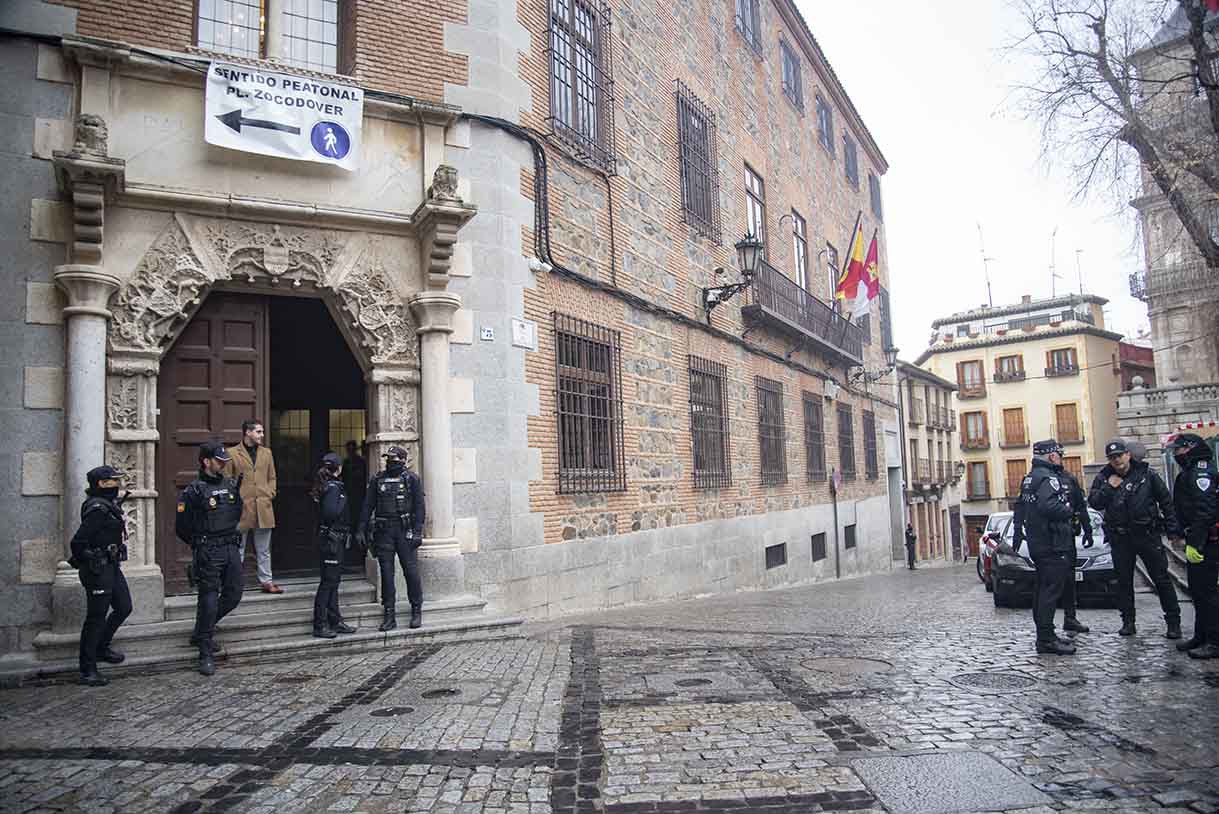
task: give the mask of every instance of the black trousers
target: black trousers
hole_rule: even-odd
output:
[[[342,548],[324,535],[319,535],[319,557],[320,580],[314,602],[313,625],[315,630],[334,626],[344,621],[339,609],[338,596],[342,573]]]
[[[237,536],[231,543],[207,542],[194,546],[194,567],[198,582],[198,594],[195,633],[201,653],[210,647],[216,624],[239,605],[243,593],[242,568]]]
[[[397,600],[395,581],[394,558],[398,557],[406,581],[409,601],[412,608],[421,608],[423,601],[422,588],[418,565],[417,554],[419,543],[408,537],[400,529],[388,528],[376,532],[374,538],[374,550],[380,567],[382,605],[388,609],[394,608]]]
[[[909,568],[913,568],[915,564],[915,546],[907,543],[906,547],[908,566]]]
[[[79,576],[86,593],[87,610],[81,633],[79,652],[79,665],[81,673],[93,672],[97,665],[97,653],[109,647],[117,630],[134,609],[128,585],[118,563],[107,563],[99,575],[86,568],[81,570]]]
[[[1073,580],[1073,556],[1065,553],[1045,552],[1036,554],[1034,560],[1037,576],[1037,580],[1033,598],[1033,615],[1038,642],[1047,643],[1055,641],[1056,637],[1054,618],[1057,606],[1065,591],[1067,580]]]
[[[1134,578],[1136,558],[1141,559],[1154,584],[1165,619],[1169,623],[1180,623],[1181,611],[1175,588],[1168,574],[1167,558],[1159,537],[1150,533],[1138,534],[1122,534],[1114,533],[1109,539],[1112,551],[1115,572],[1118,582],[1118,605],[1123,621],[1134,621],[1136,616],[1134,594]]]
[[[1216,583],[1219,579],[1219,542],[1208,542],[1202,551],[1205,558],[1203,564],[1187,564],[1187,582],[1195,609],[1195,620],[1194,637],[1204,640],[1213,645],[1219,645],[1219,588]]]
[[[1067,560],[1070,569],[1067,574],[1063,586],[1062,596],[1059,603],[1064,611],[1064,620],[1077,619],[1077,605],[1076,588],[1074,564],[1074,557],[1068,557]]]

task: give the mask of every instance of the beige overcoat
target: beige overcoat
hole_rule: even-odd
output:
[[[272,450],[265,446],[258,449],[255,463],[243,444],[240,443],[227,449],[232,460],[226,465],[226,475],[233,478],[243,475],[241,494],[243,501],[243,509],[238,528],[242,531],[255,528],[274,528],[276,524],[273,506],[273,501],[277,493],[277,477]]]

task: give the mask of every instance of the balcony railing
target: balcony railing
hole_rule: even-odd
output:
[[[946,424],[946,429],[950,432],[954,432],[956,429],[957,415],[956,411],[949,410],[948,413],[949,418]]]
[[[863,364],[863,342],[861,329],[767,263],[762,262],[750,289],[750,303],[742,308],[742,315],[747,319],[759,321],[804,339],[810,339],[823,350],[844,359],[852,365]]]
[[[922,401],[917,399],[910,399],[909,408],[909,413],[907,417],[908,424],[915,426],[924,423],[924,406]]]
[[[1129,288],[1132,296],[1145,302],[1152,298],[1164,293],[1183,294],[1214,285],[1214,272],[1200,262],[1189,262],[1136,272],[1129,275]]]
[[[1026,379],[1026,374],[1024,370],[1011,370],[1007,371],[997,370],[994,375],[994,383],[1000,383],[1022,381]]]
[[[973,450],[985,450],[990,448],[990,441],[988,437],[962,437],[961,442],[961,448],[966,451]]]
[[[1057,365],[1045,368],[1045,375],[1047,378],[1077,375],[1080,371],[1078,364],[1064,364],[1062,365]]]
[[[951,476],[950,469],[947,462],[943,460],[938,460],[935,465],[936,483],[943,484],[947,483]]]
[[[986,386],[984,382],[973,382],[969,383],[962,383],[959,388],[958,393],[958,398],[967,399],[982,398],[986,396]]]
[[[1061,444],[1076,444],[1083,443],[1085,439],[1082,427],[1079,423],[1065,424],[1051,424],[1051,436]]]
[[[931,464],[928,458],[919,458],[916,463],[915,482],[919,484],[929,484],[932,482],[931,473]]]
[[[1005,428],[999,444],[1000,448],[1009,448],[1024,447],[1028,446],[1030,442],[1028,436],[1027,428],[1023,428],[1018,431],[1013,430],[1009,431]]]

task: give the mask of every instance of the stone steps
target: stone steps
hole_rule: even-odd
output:
[[[1164,540],[1163,545],[1167,556],[1168,573],[1176,588],[1178,595],[1183,599],[1188,600],[1190,596],[1187,585],[1186,568],[1186,561],[1183,551],[1179,551],[1170,543]],[[1148,572],[1140,559],[1136,559],[1136,570],[1146,586],[1154,590],[1154,585]]]
[[[485,616],[485,601],[470,595],[423,603],[424,628],[408,629],[409,605],[399,604],[398,629],[383,634],[376,629],[382,619],[381,605],[367,601],[341,605],[346,622],[358,631],[332,640],[312,637],[312,593],[307,607],[301,602],[282,602],[291,595],[261,595],[277,601],[251,603],[257,610],[230,614],[217,626],[216,639],[223,644],[225,652],[217,662],[284,656],[302,652],[322,656],[345,652],[360,652],[420,643],[521,637],[522,618]],[[115,648],[127,654],[127,661],[119,667],[103,665],[107,675],[154,669],[178,669],[194,667],[198,651],[188,643],[194,626],[192,602],[190,618],[178,618],[152,623],[123,625],[115,639]],[[35,638],[35,659],[0,663],[0,686],[19,684],[34,680],[77,675],[79,634],[60,634],[44,631]],[[352,596],[363,593],[353,587]]]
[[[311,613],[318,582],[317,577],[276,580],[284,590],[283,594],[264,594],[257,585],[245,589],[241,602],[230,616],[245,615],[278,611],[308,609]],[[340,606],[374,603],[376,599],[376,588],[361,575],[345,575],[344,581],[340,583],[339,594]],[[165,598],[165,617],[167,621],[188,620],[194,621],[196,609],[196,594],[169,596]]]

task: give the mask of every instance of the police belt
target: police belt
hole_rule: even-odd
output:
[[[225,534],[201,535],[194,535],[192,545],[227,544],[237,545],[240,543],[241,535],[237,529],[232,532]]]
[[[1132,521],[1125,525],[1102,524],[1106,534],[1112,535],[1127,536],[1134,534],[1143,534],[1152,532],[1157,526],[1156,522],[1152,520],[1146,520],[1142,521]]]
[[[409,514],[393,515],[387,517],[377,516],[374,517],[374,523],[380,527],[384,527],[393,522],[400,522],[404,528],[412,526],[413,515]]]

